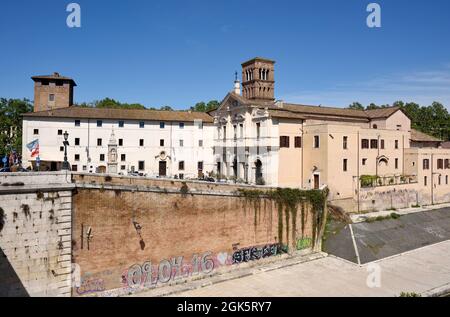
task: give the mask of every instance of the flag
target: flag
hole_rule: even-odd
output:
[[[39,140],[37,139],[33,141],[26,145],[27,147],[31,152],[31,157],[34,157],[39,155]]]

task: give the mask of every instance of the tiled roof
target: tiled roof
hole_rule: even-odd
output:
[[[412,129],[411,132],[411,139],[412,141],[421,142],[440,142],[443,141],[439,139],[424,133],[414,129]]]
[[[378,109],[368,110],[365,111],[367,115],[370,119],[387,118],[389,117],[400,109],[400,107],[388,107],[386,108],[382,108]]]
[[[32,76],[31,78],[35,81],[44,80],[57,80],[68,81],[72,82],[75,87],[76,85],[75,81],[72,78],[63,76],[56,72],[51,75]]]
[[[306,119],[303,115],[299,113],[295,113],[290,111],[274,110],[269,110],[269,113],[271,117],[276,118],[298,119],[302,119],[302,120]]]
[[[368,119],[367,115],[366,115],[365,111],[351,109],[330,107],[314,106],[307,105],[293,104],[285,103],[281,108],[297,113],[301,113],[307,115],[322,115],[344,117],[359,118],[364,119]],[[276,109],[280,107],[275,106]]]
[[[198,120],[202,120],[203,122],[212,123],[213,119],[209,114],[200,112],[180,111],[162,111],[154,110],[132,109],[118,109],[96,108],[87,108],[75,106],[64,108],[47,111],[35,112],[24,114],[24,117],[45,117],[68,118],[77,118],[84,119],[82,118],[99,119],[113,119],[118,120],[122,119],[135,120],[164,121],[191,122]]]
[[[442,144],[442,148],[449,149],[450,149],[450,141],[446,141],[448,142],[443,142]]]

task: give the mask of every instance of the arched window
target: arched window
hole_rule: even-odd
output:
[[[373,127],[373,129],[378,129],[378,128],[377,124],[374,124]]]

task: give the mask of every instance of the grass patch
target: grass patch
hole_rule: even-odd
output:
[[[402,216],[396,213],[391,213],[390,215],[382,216],[372,217],[367,219],[365,222],[370,223],[387,220],[394,219],[398,219]]]

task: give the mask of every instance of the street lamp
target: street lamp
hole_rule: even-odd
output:
[[[64,160],[62,166],[62,170],[69,170],[69,162],[67,160],[67,146],[69,146],[68,137],[69,135],[67,131],[65,131],[63,135],[64,139],[63,146],[64,144]]]

